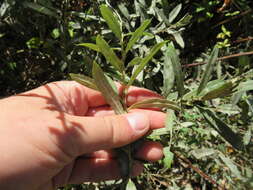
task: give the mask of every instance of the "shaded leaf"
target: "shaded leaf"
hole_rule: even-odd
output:
[[[104,97],[106,101],[112,108],[116,114],[122,114],[126,113],[123,108],[120,98],[115,92],[110,84],[110,83],[104,74],[103,70],[102,70],[98,64],[94,62],[93,64],[92,75],[96,84],[97,87]]]
[[[24,6],[36,11],[45,15],[53,17],[59,19],[59,16],[57,14],[57,10],[53,8],[48,8],[41,5],[37,3],[29,2],[24,2],[23,4]]]
[[[131,110],[129,109],[144,108],[159,108],[164,109],[162,108],[171,109],[176,111],[180,111],[180,108],[175,102],[164,99],[154,98],[150,99],[148,99],[141,101],[140,101],[132,105],[127,109]]]
[[[96,43],[99,48],[101,53],[103,54],[107,61],[111,63],[114,68],[118,70],[118,71],[122,73],[124,69],[124,67],[123,62],[119,59],[115,53],[110,47],[106,41],[100,36],[97,36],[96,41]]]
[[[96,90],[98,90],[98,89],[95,83],[94,79],[91,78],[84,75],[71,73],[69,74],[71,78],[71,79],[89,88]]]
[[[91,43],[79,43],[81,44],[77,44],[77,46],[85,47],[90,48],[90,49],[95,51],[100,52],[100,48],[95,44]]]
[[[138,64],[142,61],[142,58],[138,57],[133,58],[128,64],[127,67],[131,67]]]
[[[227,141],[235,148],[239,150],[242,150],[244,146],[243,147],[243,142],[241,137],[233,131],[230,128],[227,124],[222,121],[211,111],[207,109],[202,108],[198,106],[198,108],[205,119],[209,125],[213,128]]]
[[[118,19],[113,13],[111,9],[105,5],[101,5],[100,7],[100,11],[102,15],[109,27],[119,40],[121,40],[122,36],[121,26],[120,25],[118,21]]]
[[[171,61],[173,68],[175,76],[177,88],[178,94],[179,92],[179,97],[182,97],[184,94],[185,89],[184,88],[184,78],[180,62],[179,57],[177,54],[175,49],[173,45],[169,43],[166,53],[168,57]]]
[[[218,55],[219,49],[216,47],[215,46],[209,58],[208,62],[206,66],[206,69],[202,78],[199,86],[197,92],[197,94],[201,94],[200,93],[206,86],[210,78],[213,68],[215,62],[216,62]]]
[[[130,80],[127,85],[128,86],[132,85],[132,84],[141,71],[145,68],[146,65],[153,57],[161,48],[166,42],[166,41],[159,43],[154,46],[151,50],[149,54],[144,58],[143,58],[141,62],[131,77]]]
[[[145,30],[148,26],[150,24],[151,20],[149,19],[150,20],[145,20],[142,25],[138,28],[136,30],[132,35],[127,45],[125,52],[127,53],[132,47],[140,38],[143,34]]]

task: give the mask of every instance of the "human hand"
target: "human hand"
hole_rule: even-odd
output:
[[[126,145],[140,138],[146,134],[151,130],[163,127],[165,118],[165,114],[159,111],[139,109],[133,110],[130,113],[122,115],[114,115],[112,111],[100,93],[72,81],[61,81],[47,84],[36,89],[14,96],[0,100],[0,105],[1,109],[0,116],[0,189],[51,190],[66,184],[76,184],[88,181],[92,182],[113,179],[120,179],[120,174],[117,159],[112,149]],[[136,158],[149,161],[157,161],[163,156],[162,151],[162,147],[159,143],[153,142],[145,142],[138,150],[136,154]],[[158,97],[158,95],[148,90],[135,87],[131,87],[127,99],[128,106],[143,99]],[[133,176],[139,175],[143,168],[141,163],[135,162],[133,168]],[[121,91],[120,85],[118,85],[119,91]]]

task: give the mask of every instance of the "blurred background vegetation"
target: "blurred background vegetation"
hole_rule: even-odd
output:
[[[95,43],[97,35],[102,35],[110,45],[117,50],[118,46],[118,41],[106,24],[99,11],[99,6],[106,3],[120,20],[124,33],[130,33],[134,31],[147,19],[153,20],[142,37],[127,56],[126,63],[136,57],[144,57],[151,47],[160,42],[166,40],[174,45],[182,68],[185,92],[191,91],[198,86],[205,70],[207,61],[214,46],[219,47],[219,55],[216,63],[212,65],[211,80],[227,80],[237,79],[237,87],[228,95],[213,98],[207,101],[194,100],[194,104],[184,106],[184,112],[179,114],[172,113],[165,130],[149,138],[161,141],[165,147],[165,159],[155,164],[146,164],[144,174],[133,180],[134,184],[128,189],[249,189],[253,189],[253,159],[252,155],[253,105],[253,79],[252,75],[253,63],[253,1],[245,0],[121,0],[114,1],[106,0],[4,0],[0,4],[0,97],[4,97],[34,88],[52,81],[68,79],[68,73],[80,73],[90,76],[93,60],[97,61],[103,68],[109,76],[117,78],[117,72],[110,67],[99,53],[77,45],[81,43]],[[169,77],[166,68],[166,47],[163,47],[153,58],[136,80],[135,85],[139,85],[164,94],[164,89]],[[111,182],[100,184],[88,184],[65,187],[65,189],[117,189]],[[178,90],[175,84],[168,91],[167,98],[175,99]],[[132,73],[132,68],[126,72]]]

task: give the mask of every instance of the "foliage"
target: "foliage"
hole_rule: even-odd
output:
[[[70,72],[72,78],[94,89],[100,89],[91,77],[95,78],[93,66],[94,59],[103,71],[107,80],[113,79],[121,82],[126,85],[132,84],[148,88],[162,94],[166,100],[168,117],[165,128],[153,132],[148,138],[159,141],[164,145],[165,158],[158,163],[146,163],[144,175],[134,179],[127,185],[127,189],[249,189],[253,188],[252,164],[253,96],[253,79],[252,56],[243,53],[252,51],[252,33],[253,29],[252,2],[244,0],[232,1],[203,0],[199,1],[143,0],[116,1],[66,0],[62,1],[58,0],[4,0],[0,5],[0,88],[1,96],[6,96],[36,87],[47,82],[69,78]],[[63,189],[117,189],[117,182],[107,182],[68,186]],[[160,100],[152,100],[152,102],[141,102],[142,106],[152,105],[164,107],[165,103]],[[225,57],[232,54],[237,56]]]

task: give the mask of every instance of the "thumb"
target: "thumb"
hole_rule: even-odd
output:
[[[77,146],[79,155],[92,152],[99,150],[111,149],[118,147],[123,146],[132,142],[145,135],[149,131],[150,125],[150,121],[148,117],[144,114],[139,112],[130,113],[121,115],[117,115],[101,117],[85,117],[71,116],[70,119],[75,132],[70,133],[71,138],[74,142],[75,146]]]

